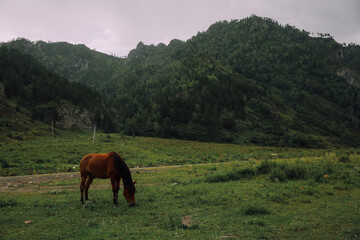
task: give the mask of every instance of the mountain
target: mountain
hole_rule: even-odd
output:
[[[54,43],[41,41],[33,42],[23,38],[19,38],[15,40],[4,44],[5,46],[16,49],[24,53],[31,55],[49,70],[54,72],[69,80],[69,81],[82,83],[99,91],[112,88],[110,81],[112,78],[122,66],[124,61],[120,58],[114,56],[110,56],[90,49],[82,44],[75,45],[64,42],[56,42]],[[107,92],[103,92],[104,95]]]
[[[56,43],[32,42],[22,39],[5,44],[31,54],[50,69],[71,80],[83,83],[100,91],[109,109],[113,109],[112,119],[117,122],[119,129],[129,134],[182,138],[199,140],[259,144],[263,145],[305,147],[352,146],[360,146],[360,124],[359,67],[360,46],[354,44],[342,45],[338,43],[328,34],[318,34],[317,38],[307,32],[288,25],[282,26],[272,19],[253,16],[241,20],[221,21],[211,25],[207,31],[199,33],[187,41],[173,40],[167,45],[163,44],[147,46],[140,42],[135,49],[130,52],[127,58],[118,58],[95,52],[82,45],[73,45],[66,43]]]
[[[172,40],[169,45],[147,46],[141,43],[131,52],[126,60],[127,66],[119,83],[118,98],[117,102],[122,108],[124,128],[129,130],[136,129],[139,134],[149,134],[160,131],[160,135],[196,139],[287,146],[318,147],[336,145],[344,145],[357,146],[359,130],[359,77],[356,62],[360,53],[358,45],[351,45],[346,47],[339,44],[328,34],[312,37],[308,32],[299,30],[291,26],[283,26],[270,19],[254,16],[238,21],[224,21],[214,24],[206,31],[198,34],[186,42]]]
[[[1,99],[0,104],[2,115],[1,121],[15,130],[20,126],[18,121],[12,121],[15,119],[20,119],[22,115],[24,119],[40,120],[47,123],[53,122],[59,127],[69,128],[74,127],[84,127],[91,128],[94,122],[101,126],[105,124],[112,124],[107,116],[109,114],[104,106],[103,100],[99,93],[94,90],[79,83],[71,82],[46,68],[32,56],[23,53],[15,49],[2,46],[0,49],[0,79]]]

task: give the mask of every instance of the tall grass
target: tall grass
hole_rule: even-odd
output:
[[[233,181],[249,178],[262,175],[268,175],[270,180],[274,182],[284,182],[294,180],[307,180],[311,179],[318,183],[336,180],[341,180],[345,182],[355,184],[356,186],[360,186],[360,178],[359,174],[354,174],[353,168],[357,169],[359,167],[355,163],[359,163],[358,160],[351,164],[349,159],[345,164],[341,157],[337,159],[323,159],[315,161],[304,160],[288,161],[263,160],[260,164],[251,167],[237,168],[223,172],[216,172],[205,177],[204,181],[209,183]],[[350,159],[350,157],[346,158]]]

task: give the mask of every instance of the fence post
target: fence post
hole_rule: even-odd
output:
[[[93,135],[93,142],[97,141],[96,140],[96,124],[94,124],[93,127],[94,128]]]
[[[54,136],[54,127],[53,120],[51,120],[52,128],[52,138],[53,142],[55,137]]]

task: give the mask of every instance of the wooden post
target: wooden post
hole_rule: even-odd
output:
[[[97,141],[96,140],[96,126],[94,123],[93,128],[94,128],[93,137],[93,142]]]
[[[54,127],[53,120],[51,121],[52,127],[52,137],[54,141]]]

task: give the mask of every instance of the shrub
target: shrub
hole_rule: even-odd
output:
[[[306,179],[308,172],[305,163],[298,163],[292,164],[284,163],[282,164],[278,164],[274,166],[277,166],[272,168],[270,173],[270,177],[272,181],[278,181],[282,182],[288,180],[297,180]]]
[[[310,166],[309,175],[310,179],[312,177],[317,182],[324,182],[324,176],[327,175],[331,176],[333,178],[339,173],[335,173],[341,169],[338,169],[339,165],[338,163],[337,166],[334,162],[330,161],[321,161],[319,165],[313,164]]]
[[[344,155],[339,157],[339,162],[346,163],[352,162],[350,160],[350,158],[347,154],[346,156]]]
[[[229,179],[227,175],[226,174],[222,174],[218,173],[219,174],[215,174],[207,176],[206,175],[205,182],[211,183],[222,182],[230,181],[229,180]]]
[[[267,208],[263,206],[262,206],[258,203],[254,203],[256,204],[251,204],[244,207],[243,211],[245,215],[266,215],[271,213],[271,211]]]
[[[234,180],[237,180],[243,178],[248,178],[256,175],[256,170],[251,168],[244,168],[246,169],[241,169],[234,172],[235,173]]]
[[[278,194],[274,194],[270,196],[269,197],[270,201],[278,203],[286,204],[288,203],[287,199],[284,195]]]
[[[213,183],[220,182],[234,181],[239,180],[244,178],[248,178],[252,177],[256,175],[256,170],[251,168],[245,168],[243,169],[233,170],[233,171],[222,173],[218,173],[211,175],[210,175],[205,178],[205,182]]]
[[[283,169],[282,169],[278,167],[273,169],[272,169],[270,173],[270,177],[271,181],[276,182],[278,181],[283,182],[286,180],[286,175]]]
[[[277,166],[276,162],[265,160],[266,161],[262,161],[260,165],[256,168],[259,174],[267,174],[271,172],[271,170]]]
[[[323,182],[324,178],[324,174],[320,173],[316,173],[312,175],[314,176],[313,177],[316,182],[321,183]]]
[[[2,168],[9,168],[10,166],[10,165],[6,160],[2,159],[0,159],[0,164]]]
[[[15,206],[17,205],[17,201],[14,199],[6,199],[0,198],[0,208],[6,207],[10,207]]]
[[[258,220],[254,219],[256,220],[251,220],[247,223],[250,225],[265,226],[265,222],[262,220]]]
[[[329,182],[329,176],[331,176],[331,179],[336,179],[340,178],[340,172],[344,173],[342,164],[329,160],[322,160],[319,162],[310,162],[298,161],[294,163],[282,162],[284,163],[277,163],[273,161],[264,160],[259,165],[254,168],[247,168],[237,169],[227,172],[217,172],[214,174],[205,177],[205,182],[213,183],[220,182],[235,181],[240,179],[249,178],[259,175],[264,174],[269,174],[271,181],[276,182],[283,182],[289,180],[301,180],[312,179],[316,182]],[[352,180],[353,183],[357,180]],[[351,178],[347,176],[346,179]]]
[[[285,165],[284,169],[287,181],[288,180],[296,180],[305,179],[306,175],[306,170],[305,166],[298,164],[294,165]]]

